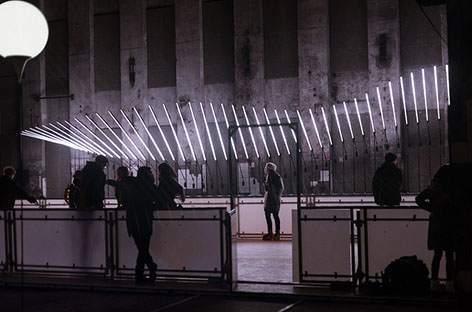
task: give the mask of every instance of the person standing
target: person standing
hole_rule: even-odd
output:
[[[14,209],[15,199],[25,199],[32,203],[36,203],[36,199],[32,196],[27,193],[14,182],[14,178],[16,174],[16,170],[11,166],[3,167],[3,173],[0,179],[0,210],[10,210]]]
[[[280,240],[280,223],[279,212],[280,208],[281,196],[284,188],[281,176],[276,171],[277,167],[274,163],[268,162],[265,167],[265,172],[266,176],[264,186],[265,184],[264,211],[267,224],[268,232],[267,234],[263,235],[263,240]],[[273,233],[271,215],[273,216],[275,224],[275,236]]]
[[[159,183],[157,189],[157,194],[158,198],[157,203],[158,209],[163,210],[173,210],[179,208],[175,201],[176,196],[179,196],[182,202],[186,201],[183,187],[178,183],[176,174],[170,165],[166,163],[161,163],[158,167],[158,177]]]
[[[385,156],[385,162],[377,169],[373,178],[372,184],[372,188],[375,202],[378,205],[385,205],[390,206],[395,205],[399,205],[401,201],[401,195],[400,191],[402,183],[402,171],[398,167],[397,160],[397,156],[392,153],[387,153]]]
[[[93,162],[89,161],[81,171],[80,182],[80,186],[78,208],[82,210],[90,210],[103,209],[104,205],[103,203],[104,199],[104,190],[106,179],[105,173],[103,171],[108,163],[108,159],[104,156],[98,155]]]

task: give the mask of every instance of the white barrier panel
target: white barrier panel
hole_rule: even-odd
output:
[[[420,259],[430,268],[433,252],[427,250],[428,222],[419,220],[413,221],[413,218],[420,219],[428,219],[429,213],[419,208],[417,209],[369,209],[367,212],[368,220],[368,241],[369,263],[369,275],[379,277],[389,263],[399,257],[416,255]],[[440,278],[445,277],[444,272],[445,259],[444,256],[441,263],[442,267],[440,274]],[[408,219],[412,221],[407,221],[387,220],[390,219]],[[377,221],[371,220],[375,217]]]
[[[0,271],[4,271],[6,267],[6,235],[5,237],[6,232],[5,225],[6,227],[5,220],[6,216],[6,212],[4,211],[0,211]]]
[[[351,280],[351,244],[350,235],[351,233],[349,220],[341,220],[350,218],[350,210],[345,210],[323,209],[324,210],[312,209],[303,209],[300,211],[301,241],[301,259],[302,281],[331,280]],[[299,260],[299,252],[300,248],[298,234],[295,230],[292,239],[294,245],[293,252],[293,271],[294,280],[298,282],[299,271],[300,267]],[[293,209],[293,215],[294,229],[298,227],[297,220],[297,211]]]
[[[154,212],[153,236],[151,242],[151,253],[158,266],[158,276],[210,277],[222,277],[227,258],[225,246],[225,228],[224,223],[225,209],[210,209],[198,208],[169,211],[158,211]],[[124,211],[118,211],[118,244],[119,248],[117,258],[119,273],[125,273],[134,269],[137,251],[132,238],[128,236]]]
[[[106,265],[106,248],[105,211],[83,211],[51,209],[47,210],[33,210],[15,211],[16,242],[17,246],[16,253],[16,264],[21,265],[21,250],[23,250],[23,261],[25,270],[50,271],[57,271],[104,272]],[[23,213],[23,221],[20,220]],[[21,242],[24,244],[22,249]]]

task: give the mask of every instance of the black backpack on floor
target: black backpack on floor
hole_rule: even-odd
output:
[[[429,270],[423,261],[418,259],[417,256],[404,256],[393,261],[386,267],[382,279],[384,289],[390,293],[402,295],[424,295],[428,293],[430,289]]]

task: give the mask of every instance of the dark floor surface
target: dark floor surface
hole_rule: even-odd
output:
[[[360,303],[299,301],[291,299],[263,298],[245,298],[228,296],[204,295],[143,294],[135,294],[115,292],[97,292],[66,290],[48,290],[8,288],[0,288],[0,312],[7,312],[95,312],[119,312],[123,311],[146,312],[171,311],[225,311],[229,312],[244,311],[250,312],[281,311],[349,312],[372,312],[376,311],[389,312],[400,311],[405,312],[448,311],[456,311],[452,305],[447,306],[443,305],[437,306],[425,304],[398,305],[374,303],[370,304]]]

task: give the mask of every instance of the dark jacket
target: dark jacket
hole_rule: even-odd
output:
[[[87,163],[81,172],[80,180],[80,184],[79,203],[78,208],[82,210],[88,210],[101,209],[103,208],[104,192],[106,177],[103,171],[99,165],[95,162],[87,162]]]
[[[157,188],[157,208],[160,210],[170,210],[177,209],[177,205],[175,202],[176,195],[183,196],[184,192],[183,187],[179,184],[175,178],[171,177],[159,178],[159,184]]]
[[[401,201],[401,197],[400,190],[402,182],[402,173],[400,169],[396,167],[394,163],[388,162],[384,162],[376,171],[373,179],[372,186],[375,203],[379,205],[399,205]]]
[[[26,199],[30,202],[35,202],[34,198],[28,194],[13,181],[10,177],[6,176],[0,176],[0,210],[10,210],[14,208],[15,200],[18,199]]]
[[[128,177],[122,180],[121,194],[120,194],[122,203],[127,212],[127,227],[129,235],[135,237],[144,237],[151,236],[153,231],[153,211],[155,210],[157,197],[156,188],[155,184],[145,179],[130,177]]]
[[[282,180],[280,175],[277,172],[270,170],[265,182],[265,191],[266,189],[264,204],[264,210],[268,212],[274,213],[278,213],[280,206],[281,195],[284,189]]]
[[[453,250],[454,248],[455,229],[454,222],[454,217],[452,210],[451,201],[449,195],[438,187],[429,186],[430,187],[421,192],[416,198],[416,202],[420,208],[424,209],[430,212],[428,232],[428,250]]]

